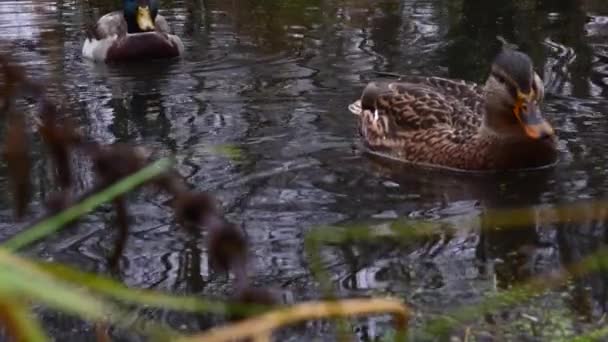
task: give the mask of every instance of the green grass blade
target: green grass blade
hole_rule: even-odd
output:
[[[208,313],[225,314],[230,313],[234,314],[249,315],[255,313],[258,309],[251,306],[232,304],[201,299],[200,297],[190,296],[167,295],[156,291],[141,289],[132,289],[119,282],[109,278],[93,274],[82,272],[66,266],[54,263],[37,263],[38,267],[48,273],[62,280],[85,286],[89,289],[122,302],[185,312]]]
[[[146,167],[132,175],[112,185],[106,189],[87,198],[75,205],[50,218],[45,220],[22,232],[0,245],[2,247],[11,250],[16,250],[24,247],[59,230],[74,220],[86,214],[102,204],[130,191],[138,186],[168,170],[172,163],[169,159],[161,159]]]
[[[11,298],[25,298],[46,304],[48,306],[57,308],[62,311],[77,315],[90,320],[104,320],[107,313],[112,312],[112,307],[103,303],[89,294],[83,289],[61,284],[38,270],[27,262],[2,250],[0,253],[0,293]]]
[[[580,336],[577,337],[572,340],[572,342],[593,342],[598,341],[605,340],[605,337],[608,336],[608,327],[604,327],[597,329]]]
[[[98,322],[105,322],[150,336],[163,336],[167,337],[176,335],[173,331],[159,323],[140,319],[137,315],[124,310],[119,306],[95,295],[80,285],[63,282],[40,269],[27,260],[11,254],[7,250],[0,249],[0,296],[34,301],[44,306],[77,316],[86,320]]]
[[[209,151],[214,154],[220,155],[226,157],[232,161],[237,162],[242,161],[244,158],[242,149],[238,146],[230,144],[222,144],[218,145],[214,145],[209,147]]]
[[[465,307],[446,314],[445,316],[430,321],[421,327],[421,332],[429,334],[433,336],[444,336],[451,329],[457,326],[480,317],[487,313],[521,304],[546,291],[561,286],[571,279],[579,278],[593,272],[604,271],[608,268],[608,248],[601,248],[593,254],[584,258],[578,262],[557,273],[538,276],[530,280],[525,283],[486,299],[479,304]],[[604,332],[599,330],[598,334]]]
[[[536,277],[524,283],[485,299],[479,304],[460,308],[425,323],[418,331],[416,337],[431,337],[445,336],[451,329],[476,319],[488,313],[523,303],[546,291],[560,286],[570,279],[581,277],[587,274],[608,269],[608,249],[603,248],[575,263],[560,272]],[[449,224],[407,220],[394,220],[384,229],[367,225],[359,224],[342,227],[319,227],[310,231],[305,238],[305,250],[310,261],[310,267],[313,278],[321,283],[323,288],[331,286],[328,282],[328,271],[323,268],[319,255],[322,245],[337,245],[353,243],[368,243],[384,239],[397,243],[403,244],[414,243],[418,239],[433,235],[450,228]],[[543,216],[554,222],[562,222],[571,219],[577,220],[585,217],[581,213],[585,207],[580,205],[570,207],[551,208],[545,209]],[[522,219],[510,220],[512,216],[518,217],[513,209],[512,210],[494,211],[484,216],[490,218],[490,224],[484,222],[488,226],[498,225],[502,227],[516,227],[528,222]],[[599,329],[579,337],[579,341],[587,341],[608,335],[608,329]],[[597,208],[598,203],[594,202],[592,208]]]

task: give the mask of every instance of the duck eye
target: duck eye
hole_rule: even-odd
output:
[[[494,74],[494,76],[499,83],[503,84],[507,83],[506,82],[505,78],[498,74]]]

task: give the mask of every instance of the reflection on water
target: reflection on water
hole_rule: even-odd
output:
[[[22,61],[39,79],[44,79],[68,115],[79,121],[91,136],[103,142],[122,141],[153,147],[158,155],[177,154],[180,170],[195,187],[216,193],[230,217],[244,226],[254,247],[251,269],[257,283],[281,287],[288,302],[318,297],[303,250],[303,236],[314,225],[373,221],[380,227],[384,221],[399,217],[424,218],[448,223],[459,229],[416,244],[347,245],[324,248],[323,254],[341,296],[362,295],[380,292],[403,296],[422,315],[444,312],[446,308],[477,302],[484,294],[582,258],[608,238],[606,225],[597,212],[589,222],[556,224],[534,219],[537,207],[604,197],[608,188],[607,165],[608,109],[608,4],[604,1],[537,0],[492,2],[484,0],[266,1],[163,1],[163,13],[186,44],[187,54],[183,60],[108,67],[90,64],[79,57],[84,25],[113,8],[117,1],[1,1],[0,24],[4,39],[0,47]],[[561,160],[555,170],[477,177],[417,169],[375,160],[354,149],[355,124],[346,108],[376,71],[439,75],[484,81],[489,61],[498,48],[495,35],[505,36],[531,55],[548,88],[545,111],[560,133]],[[231,289],[228,280],[209,271],[204,241],[180,233],[160,199],[144,193],[129,208],[136,223],[128,244],[122,279],[131,286],[222,297]],[[111,217],[103,212],[89,217],[76,229],[37,246],[32,252],[104,273],[106,256],[113,242]],[[606,313],[606,277],[591,275],[565,290],[563,297],[547,295],[546,304],[566,307],[568,321],[585,315],[592,321]],[[531,226],[513,231],[485,226],[483,212],[496,207],[529,207]],[[90,337],[90,329],[64,329],[74,323],[52,316],[47,320],[58,339]],[[361,337],[381,335],[386,318],[362,319],[357,328]],[[326,325],[310,325],[294,330],[293,340],[329,332]],[[234,144],[241,150],[238,160],[214,154],[212,146]],[[167,321],[194,329],[206,328],[213,322],[170,317]],[[8,203],[2,198],[4,221],[3,237],[14,233]],[[78,174],[80,184],[90,184],[84,164]],[[38,200],[48,191],[49,181],[41,179]]]

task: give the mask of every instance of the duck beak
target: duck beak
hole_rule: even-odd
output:
[[[136,20],[139,27],[141,31],[151,31],[155,30],[155,26],[152,19],[149,8],[148,6],[139,6],[137,10]]]
[[[535,101],[520,98],[516,104],[513,110],[516,117],[528,137],[532,139],[542,139],[546,137],[554,135],[554,131],[551,125],[543,118],[538,105]]]

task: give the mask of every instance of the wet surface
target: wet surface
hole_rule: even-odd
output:
[[[416,244],[391,243],[330,246],[321,251],[340,297],[390,293],[405,298],[417,311],[416,323],[447,309],[477,302],[487,293],[582,258],[608,238],[604,214],[589,212],[589,221],[555,225],[534,218],[537,208],[604,197],[608,186],[608,119],[608,4],[604,1],[535,0],[494,2],[482,0],[358,1],[163,1],[162,13],[185,43],[187,54],[182,60],[122,66],[92,65],[80,57],[84,26],[115,7],[112,1],[0,1],[0,31],[3,37],[2,50],[8,50],[37,77],[44,80],[67,114],[80,122],[92,138],[105,142],[126,142],[151,147],[157,156],[176,154],[180,170],[197,189],[214,192],[233,221],[242,224],[252,244],[251,272],[256,283],[281,288],[286,303],[320,297],[304,253],[304,236],[313,226],[367,222],[378,226],[399,216],[451,223],[456,230]],[[495,35],[502,35],[531,55],[546,86],[545,114],[559,132],[560,162],[553,170],[477,176],[421,169],[379,161],[362,154],[356,146],[355,121],[347,109],[376,71],[436,75],[483,82],[498,45]],[[230,290],[230,281],[209,270],[204,241],[194,241],[177,227],[162,199],[144,192],[128,205],[134,222],[123,263],[122,278],[129,286],[223,298]],[[31,252],[93,271],[107,272],[106,258],[112,246],[113,214],[100,210],[75,228],[37,245]],[[570,323],[585,315],[597,320],[606,312],[606,279],[597,274],[544,299],[544,305],[563,307]],[[490,230],[480,233],[485,209],[527,207],[533,226],[512,231]],[[58,341],[92,336],[89,328],[52,316],[46,322]],[[361,336],[382,335],[387,318],[362,319],[357,328]],[[53,187],[44,170],[49,164],[39,157],[36,200],[43,198]],[[174,325],[203,330],[214,322],[158,315]],[[4,220],[1,237],[16,233],[7,197],[1,198]],[[326,325],[309,324],[290,335],[293,340],[329,331]],[[87,165],[79,165],[78,182],[84,186],[91,183]],[[225,145],[239,152],[232,157],[214,152]],[[7,188],[4,176],[0,188]]]

